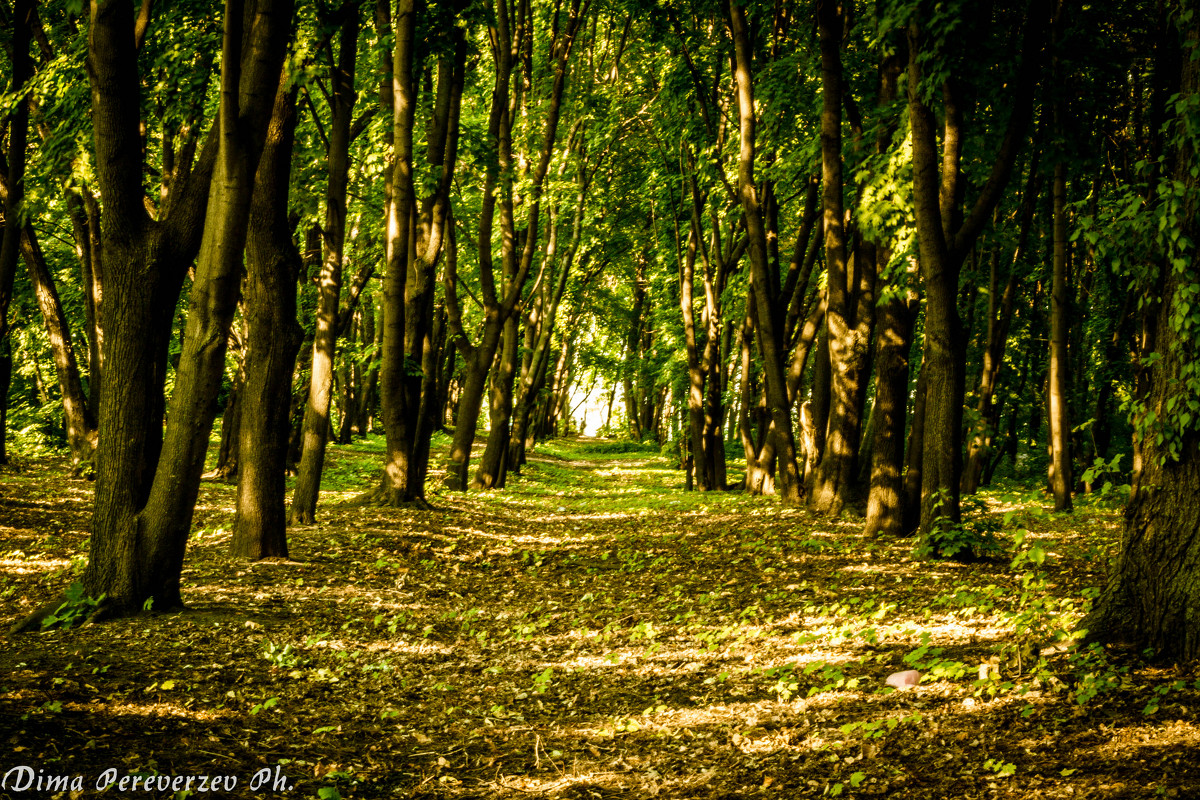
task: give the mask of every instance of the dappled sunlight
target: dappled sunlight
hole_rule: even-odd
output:
[[[70,561],[66,559],[50,559],[31,557],[26,557],[22,554],[15,558],[0,558],[0,571],[17,575],[27,575],[40,574],[50,570],[59,570],[70,566]]]
[[[337,448],[346,502],[321,503],[317,525],[289,530],[290,559],[246,563],[228,557],[233,486],[205,483],[183,573],[186,611],[49,633],[27,640],[0,707],[12,719],[26,713],[37,736],[75,747],[95,738],[99,748],[170,719],[162,744],[190,757],[213,735],[249,764],[263,751],[306,764],[305,776],[348,787],[385,785],[405,794],[436,784],[439,797],[596,796],[726,796],[726,791],[819,797],[853,778],[877,795],[920,796],[921,774],[898,764],[929,764],[954,776],[964,796],[986,796],[1001,764],[1017,765],[1007,786],[1037,787],[1040,775],[1059,776],[1083,756],[1093,764],[1193,750],[1200,739],[1200,692],[1187,680],[1037,646],[1081,614],[1081,602],[1066,590],[1117,533],[1116,516],[1090,509],[1071,525],[1018,504],[1014,515],[1048,556],[1036,574],[1013,569],[1007,558],[967,565],[914,559],[911,541],[868,541],[854,518],[820,519],[770,498],[681,492],[682,474],[655,457],[535,459],[506,493],[431,493],[432,510],[361,505],[354,498],[379,475],[377,447]],[[0,567],[11,615],[38,603],[80,567],[87,517],[77,509],[62,534],[19,525]],[[917,686],[901,692],[886,685],[887,676],[911,669],[921,675]],[[1047,742],[1069,734],[1074,755],[1057,754]],[[1079,732],[1096,721],[1113,729],[1089,738]],[[1138,719],[1151,701],[1155,715]]]

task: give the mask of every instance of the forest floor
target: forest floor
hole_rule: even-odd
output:
[[[382,444],[374,439],[331,451],[318,525],[289,531],[292,560],[247,564],[227,557],[234,488],[205,481],[183,576],[188,611],[9,637],[0,652],[0,797],[92,797],[107,778],[157,776],[155,786],[200,788],[201,775],[225,797],[616,798],[866,797],[931,798],[1087,798],[1200,797],[1200,674],[1147,663],[1134,655],[1047,647],[1079,618],[1119,538],[1119,509],[1086,504],[1069,516],[1051,516],[1040,492],[989,491],[975,512],[974,531],[993,531],[1005,555],[971,564],[919,560],[910,541],[868,540],[855,518],[823,519],[740,493],[684,493],[681,474],[655,452],[617,443],[581,440],[542,445],[506,491],[484,494],[431,493],[432,511],[384,509],[357,500],[376,480]],[[92,485],[69,477],[59,462],[29,461],[0,475],[0,618],[15,620],[63,591],[84,562]],[[889,674],[919,669],[920,686],[900,692],[884,685]],[[147,795],[129,781],[105,796]]]

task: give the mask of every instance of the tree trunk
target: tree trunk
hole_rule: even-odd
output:
[[[702,368],[694,309],[695,262],[697,257],[699,233],[694,224],[688,234],[686,251],[680,262],[680,304],[682,315],[688,378],[687,407],[688,427],[693,464],[698,465],[695,475],[695,488],[701,491],[707,491],[713,488],[708,481],[709,472],[702,467],[708,463],[705,454],[704,386],[706,370]]]
[[[558,313],[578,248],[583,226],[583,218],[588,182],[585,165],[581,165],[580,187],[572,229],[571,241],[561,259],[553,287],[544,294],[544,305],[536,325],[530,328],[537,335],[528,356],[528,366],[521,378],[513,421],[508,462],[508,468],[517,471],[525,462],[526,449],[531,446],[532,434],[529,421],[536,400],[545,387],[551,352],[551,344]],[[552,230],[547,249],[547,259],[552,265],[556,256],[556,235]],[[585,282],[596,272],[591,272],[581,283]],[[628,364],[624,372],[628,375]],[[628,393],[625,399],[628,406]]]
[[[436,96],[429,123],[427,163],[439,172],[433,194],[421,200],[416,194],[413,135],[420,92],[416,82],[416,34],[419,8],[410,0],[401,3],[396,14],[391,107],[394,148],[393,193],[387,207],[388,262],[384,280],[384,312],[381,367],[379,381],[387,451],[378,495],[387,505],[424,504],[425,469],[421,454],[428,446],[420,438],[433,432],[423,421],[422,411],[433,399],[422,396],[422,388],[432,385],[424,380],[422,365],[431,364],[434,275],[450,222],[450,192],[456,161],[460,102],[464,80],[466,46],[461,29],[453,28],[453,55],[438,57]]]
[[[848,260],[846,231],[844,227],[841,132],[843,99],[841,49],[843,20],[839,5],[833,0],[819,0],[817,10],[822,69],[823,105],[821,126],[823,205],[828,291],[826,314],[830,359],[833,366],[830,411],[826,437],[808,506],[813,512],[837,515],[854,497],[857,454],[861,437],[863,388],[869,376],[869,346],[874,317],[875,247],[860,243],[854,256]]]
[[[220,122],[212,187],[205,202],[196,189],[185,188],[168,221],[150,221],[144,203],[137,68],[132,7],[124,3],[92,4],[89,43],[98,178],[104,197],[104,378],[101,393],[97,480],[89,563],[82,578],[86,593],[107,596],[106,609],[117,613],[138,612],[149,599],[157,610],[181,606],[180,581],[183,558],[224,364],[225,345],[236,299],[253,179],[281,69],[291,21],[290,3],[264,0],[243,11],[242,2],[229,0],[225,7]],[[180,359],[167,429],[160,451],[161,391],[170,318],[198,228],[194,208],[208,205],[188,317],[188,332]]]
[[[1161,361],[1151,370],[1149,393],[1135,415],[1143,444],[1142,474],[1135,477],[1135,489],[1126,512],[1126,526],[1118,559],[1094,611],[1079,624],[1089,639],[1128,642],[1140,648],[1153,648],[1155,656],[1185,662],[1200,659],[1200,616],[1194,612],[1200,602],[1200,481],[1200,431],[1193,412],[1198,394],[1197,370],[1200,350],[1187,318],[1200,277],[1200,265],[1193,255],[1159,264],[1165,275],[1161,301],[1150,320]],[[1200,209],[1195,196],[1199,181],[1193,171],[1197,155],[1189,138],[1180,137],[1183,143],[1174,154],[1174,179],[1186,187],[1181,234],[1196,242],[1200,234]],[[1179,107],[1188,109],[1200,90],[1200,61],[1184,58],[1182,68]],[[1200,46],[1200,23],[1192,16],[1185,32],[1185,54]],[[1152,410],[1158,417],[1151,423],[1145,415]]]
[[[358,35],[360,24],[358,5],[349,4],[340,31],[338,62],[332,69],[333,96],[327,159],[327,183],[323,232],[323,257],[318,283],[318,304],[316,312],[316,330],[312,346],[310,384],[303,418],[301,455],[288,520],[294,524],[309,525],[314,523],[326,448],[332,392],[333,366],[336,351],[345,241],[345,231],[351,121],[356,97],[354,86]]]
[[[1068,338],[1067,265],[1068,251],[1066,209],[1066,164],[1061,160],[1055,164],[1053,196],[1053,273],[1051,294],[1049,388],[1048,392],[1049,450],[1049,483],[1055,499],[1055,511],[1059,512],[1072,510],[1072,475],[1070,449],[1071,429],[1068,404]]]
[[[753,172],[755,152],[755,112],[752,75],[752,55],[745,11],[735,0],[731,0],[729,8],[735,47],[735,75],[739,116],[739,157],[738,190],[747,231],[751,269],[751,289],[754,293],[766,379],[766,391],[776,438],[779,475],[778,488],[786,505],[799,505],[802,498],[802,486],[796,460],[796,448],[784,368],[785,346],[777,328],[770,287],[766,237]]]
[[[925,335],[923,371],[926,381],[920,524],[921,535],[930,542],[941,522],[959,523],[962,462],[962,429],[966,344],[957,305],[959,275],[963,263],[998,202],[1009,177],[1029,123],[1045,20],[1035,12],[1027,21],[1020,69],[1010,88],[1010,118],[989,175],[968,215],[963,214],[964,177],[960,166],[964,135],[963,110],[951,80],[943,83],[944,117],[939,176],[939,147],[934,114],[923,98],[920,20],[913,22],[909,30],[908,96],[913,146],[913,190],[921,273],[926,292]]]
[[[506,465],[513,410],[513,385],[518,365],[520,334],[516,318],[510,318],[504,325],[502,341],[496,367],[492,373],[492,383],[490,391],[489,419],[490,425],[489,435],[472,488],[479,490],[502,489],[506,481]]]
[[[221,435],[215,467],[211,475],[205,476],[221,480],[227,480],[236,476],[240,449],[239,445],[241,428],[242,393],[245,382],[244,352],[241,337],[232,337],[231,354],[237,365],[225,406],[222,413]]]
[[[922,345],[922,358],[914,393],[912,420],[907,438],[903,484],[903,507],[901,515],[902,521],[899,533],[904,536],[918,529],[920,519],[922,476],[922,464],[924,448],[924,441],[927,376],[925,369],[925,349]]]
[[[583,20],[583,0],[571,0],[565,24],[560,30],[556,14],[548,51],[548,68],[553,77],[546,104],[540,147],[529,174],[526,192],[522,200],[528,206],[527,226],[522,232],[515,228],[514,203],[513,111],[522,108],[521,86],[512,87],[517,96],[509,96],[514,54],[519,50],[524,30],[532,31],[533,22],[527,5],[518,5],[517,19],[510,21],[507,4],[499,3],[491,34],[496,73],[488,127],[489,140],[497,143],[497,159],[487,166],[478,238],[479,266],[484,309],[484,330],[478,345],[471,345],[462,324],[462,313],[458,302],[456,265],[448,257],[445,281],[448,318],[467,363],[467,374],[458,408],[458,420],[446,468],[446,486],[454,490],[466,490],[472,444],[475,438],[486,379],[506,323],[518,309],[537,247],[544,184],[554,152],[572,47]],[[500,206],[501,238],[501,286],[496,285],[492,252],[492,233],[498,199]],[[506,453],[508,430],[504,431]]]
[[[876,339],[876,393],[873,414],[876,418],[871,459],[871,470],[865,530],[867,535],[898,536],[904,534],[904,437],[910,377],[910,357],[913,328],[917,312],[916,297],[892,293],[889,300],[880,309],[879,328]]]
[[[91,466],[97,435],[95,419],[83,390],[67,319],[54,282],[31,225],[25,225],[22,237],[22,247],[31,283],[34,287],[50,344],[64,408],[68,445],[71,455],[73,469],[78,472]]]
[[[296,116],[296,88],[286,89],[287,73],[283,74],[264,150],[258,167],[247,235],[246,274],[243,291],[247,338],[244,360],[245,381],[241,403],[236,514],[230,547],[232,556],[253,560],[288,557],[286,491],[289,406],[277,399],[289,396],[296,357],[304,335],[296,320],[296,282],[303,265],[288,223],[288,199]]]
[[[12,110],[7,121],[8,143],[7,164],[0,164],[8,172],[7,183],[9,188],[3,201],[3,230],[0,236],[0,350],[7,354],[6,366],[0,368],[4,393],[0,397],[0,418],[7,418],[8,389],[11,378],[11,347],[9,343],[8,313],[12,295],[23,229],[19,219],[24,201],[26,151],[29,115],[29,104],[24,95],[26,84],[32,76],[33,66],[29,50],[31,42],[35,0],[16,0],[13,10],[13,26],[11,59],[12,69],[10,91],[16,96],[12,102]],[[6,427],[0,427],[0,464],[7,464]]]

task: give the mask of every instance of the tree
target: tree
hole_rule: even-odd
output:
[[[138,70],[132,8],[121,1],[90,5],[90,47],[97,175],[103,193],[105,371],[102,379],[95,507],[89,561],[82,580],[89,596],[105,596],[110,613],[137,612],[150,600],[158,610],[181,606],[180,574],[224,362],[225,347],[236,300],[255,174],[278,84],[291,23],[291,5],[283,0],[229,1],[225,5],[220,117],[201,160],[163,220],[150,219],[144,201]],[[161,394],[171,317],[185,272],[198,246],[199,260],[190,296],[187,325],[165,437],[161,440]],[[212,170],[212,192],[208,191],[208,169]]]
[[[0,236],[0,464],[7,463],[6,435],[7,399],[12,367],[8,317],[23,230],[20,217],[24,212],[25,171],[29,105],[23,94],[32,72],[32,61],[29,51],[35,7],[34,0],[17,0],[13,14],[11,92],[16,96],[12,111],[7,119],[8,137],[7,164],[0,164],[0,172],[6,173],[6,191],[3,200],[3,232]]]
[[[332,117],[329,128],[324,224],[322,228],[323,256],[318,283],[319,300],[316,315],[316,330],[313,338],[310,386],[305,407],[302,434],[302,450],[289,517],[293,524],[310,524],[314,522],[329,427],[329,413],[332,397],[333,362],[340,325],[339,315],[345,242],[346,212],[352,115],[357,96],[354,85],[361,12],[359,4],[351,2],[343,5],[337,63],[330,65],[332,90]]]
[[[840,53],[844,21],[838,2],[822,0],[817,7],[823,89],[821,127],[824,232],[826,240],[827,301],[826,320],[832,371],[830,417],[809,507],[815,511],[837,515],[852,497],[866,383],[869,373],[869,345],[874,321],[875,247],[860,243],[852,259],[849,255],[844,218],[841,129],[844,86]]]
[[[424,198],[418,197],[415,176],[413,134],[417,117],[421,63],[417,56],[415,38],[420,12],[415,2],[401,2],[394,20],[395,38],[391,103],[394,156],[391,190],[385,216],[388,264],[384,279],[382,354],[379,382],[387,449],[380,491],[385,504],[424,503],[424,487],[428,466],[434,396],[433,364],[437,357],[433,339],[433,315],[436,268],[452,218],[450,194],[457,161],[460,111],[467,47],[462,31],[454,24],[446,25],[437,60],[437,87],[433,109],[429,112],[427,158],[434,192]]]
[[[949,77],[942,82],[944,124],[940,160],[935,117],[928,101],[933,90],[923,78],[930,57],[947,55],[936,50],[938,32],[925,29],[927,12],[923,8],[908,26],[908,98],[913,147],[913,190],[922,282],[925,289],[925,356],[922,367],[925,376],[923,438],[921,450],[921,494],[920,529],[923,536],[932,536],[940,520],[959,521],[962,462],[962,423],[965,388],[965,339],[957,304],[960,269],[1002,195],[1031,118],[1033,94],[1041,55],[1041,35],[1046,23],[1035,4],[1025,22],[1020,65],[1005,103],[1011,110],[1005,131],[986,180],[969,212],[964,214],[965,179],[961,154],[965,141],[963,87]],[[983,20],[974,20],[975,29],[954,38],[959,47],[969,47]]]
[[[788,395],[781,332],[776,331],[776,316],[769,287],[770,279],[767,264],[767,243],[754,176],[755,142],[755,116],[751,51],[745,11],[735,0],[730,0],[729,9],[734,41],[739,131],[738,192],[746,222],[751,270],[751,290],[754,294],[760,345],[765,366],[767,399],[776,443],[780,493],[785,503],[797,505],[801,502],[802,482],[797,468],[795,439],[791,416],[791,400]]]
[[[296,282],[303,265],[288,220],[288,200],[296,122],[296,85],[289,87],[286,72],[280,81],[255,182],[246,243],[246,276],[243,286],[243,314],[246,322],[247,342],[243,360],[244,380],[237,423],[240,427],[237,478],[237,506],[230,547],[231,554],[253,560],[272,557],[287,558],[285,483],[290,405],[277,400],[289,394],[296,357],[303,335],[296,320]]]
[[[1048,392],[1049,448],[1050,454],[1049,481],[1055,500],[1055,511],[1066,511],[1072,508],[1072,481],[1069,437],[1071,429],[1068,402],[1068,340],[1069,310],[1067,294],[1068,243],[1067,196],[1067,165],[1060,141],[1060,152],[1055,162],[1052,183],[1053,229],[1052,271]],[[1061,140],[1065,123],[1065,100],[1060,96],[1055,100],[1052,112],[1056,138]],[[1066,4],[1065,0],[1060,0],[1055,22],[1055,45],[1062,29]],[[1052,72],[1056,86],[1061,86],[1063,78],[1057,51],[1054,55]]]
[[[1200,19],[1188,4],[1171,4],[1184,39],[1176,108],[1183,112],[1170,126],[1174,146],[1162,179],[1152,174],[1157,202],[1142,205],[1142,224],[1152,232],[1158,252],[1152,272],[1137,274],[1143,295],[1141,303],[1144,322],[1153,331],[1154,353],[1143,361],[1149,389],[1135,407],[1135,421],[1143,459],[1126,512],[1126,525],[1118,558],[1094,611],[1079,624],[1091,639],[1129,642],[1141,648],[1152,648],[1156,656],[1184,661],[1200,659],[1200,618],[1193,612],[1200,597],[1200,540],[1195,535],[1200,526],[1200,315],[1196,301],[1200,286],[1200,258],[1196,257],[1200,234],[1200,182],[1195,169],[1200,146],[1195,127],[1188,120],[1200,95]],[[1161,286],[1161,303],[1151,301]]]

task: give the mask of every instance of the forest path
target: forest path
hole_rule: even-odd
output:
[[[377,479],[380,444],[370,441],[333,449],[317,525],[289,531],[293,560],[247,564],[226,557],[233,488],[206,481],[184,575],[187,611],[20,637],[0,652],[0,737],[6,764],[29,763],[93,777],[108,768],[242,777],[234,797],[283,797],[246,788],[256,769],[278,766],[304,797],[573,798],[662,797],[679,798],[873,796],[925,798],[1194,796],[1200,789],[1196,687],[1181,675],[1087,657],[1030,662],[1024,643],[1078,618],[1080,586],[1097,581],[1104,546],[1117,536],[1116,513],[1103,507],[1052,520],[1040,512],[1040,495],[989,495],[995,516],[1010,508],[1031,532],[1020,548],[1026,563],[944,564],[912,559],[910,542],[867,541],[857,520],[818,520],[769,498],[682,492],[682,474],[654,452],[622,443],[577,441],[543,444],[503,492],[431,493],[432,511],[359,505],[355,499]],[[3,476],[0,522],[6,546],[1,612],[10,619],[62,587],[85,537],[90,485],[41,466]],[[887,675],[911,666],[926,674],[918,689],[895,694],[883,686]],[[980,664],[993,664],[994,679],[978,682]],[[1039,568],[1030,559],[1035,545],[1047,556]]]

